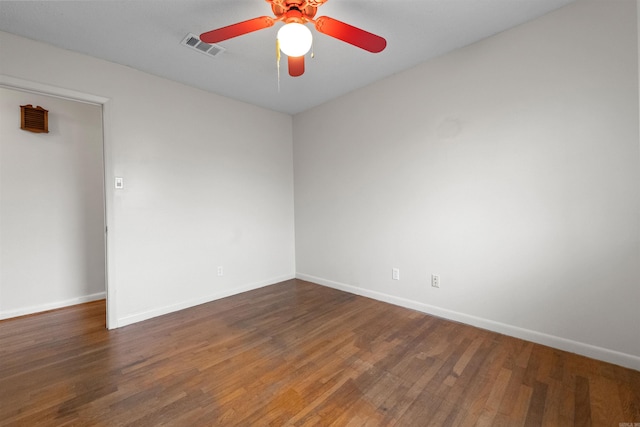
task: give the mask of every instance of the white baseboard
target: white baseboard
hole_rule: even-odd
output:
[[[294,279],[295,275],[291,274],[248,284],[203,297],[185,301],[151,310],[123,317],[117,319],[117,323],[115,328],[123,327],[135,323],[188,308],[252,290],[275,284],[284,281]]]
[[[572,340],[514,326],[470,315],[407,299],[313,276],[297,272],[296,278],[384,302],[400,306],[443,318],[466,324],[510,336],[596,359],[640,371],[640,357]]]
[[[103,292],[93,294],[61,301],[39,305],[26,307],[18,309],[0,312],[0,320],[12,318],[47,311],[84,303],[104,299],[106,298],[106,293]]]

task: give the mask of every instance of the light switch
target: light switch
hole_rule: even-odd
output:
[[[115,188],[118,189],[123,189],[124,187],[124,182],[122,177],[115,177]]]

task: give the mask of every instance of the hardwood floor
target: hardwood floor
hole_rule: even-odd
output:
[[[0,322],[0,426],[174,425],[179,426],[240,425],[247,426],[291,425],[446,426],[484,425],[505,426],[615,426],[640,422],[640,376],[639,372],[445,320],[302,281],[292,280],[107,332],[104,301]]]

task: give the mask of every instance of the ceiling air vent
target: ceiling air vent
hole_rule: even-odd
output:
[[[213,57],[217,56],[225,51],[224,47],[214,44],[210,44],[200,41],[199,37],[191,33],[189,33],[183,40],[181,44],[191,48],[202,53]]]

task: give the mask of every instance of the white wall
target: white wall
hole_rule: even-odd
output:
[[[294,117],[294,149],[297,271],[299,277],[640,369],[640,240],[640,174],[638,124],[638,63],[636,1],[581,1],[532,22],[434,60]],[[432,272],[441,275],[441,289],[429,286]],[[391,267],[400,268],[400,281],[391,280]]]
[[[106,193],[108,235],[110,327],[120,326],[224,296],[294,277],[294,259],[292,143],[292,120],[290,116],[266,110],[182,85],[122,66],[60,49],[6,33],[0,33],[0,75],[107,98],[105,107]],[[114,176],[124,177],[125,190],[113,190]],[[224,266],[224,277],[217,276],[216,266]]]
[[[105,295],[104,205],[103,180],[102,108],[98,106],[0,88],[0,318],[11,317],[101,298]],[[20,105],[41,106],[49,111],[49,133],[31,133],[20,129]]]

